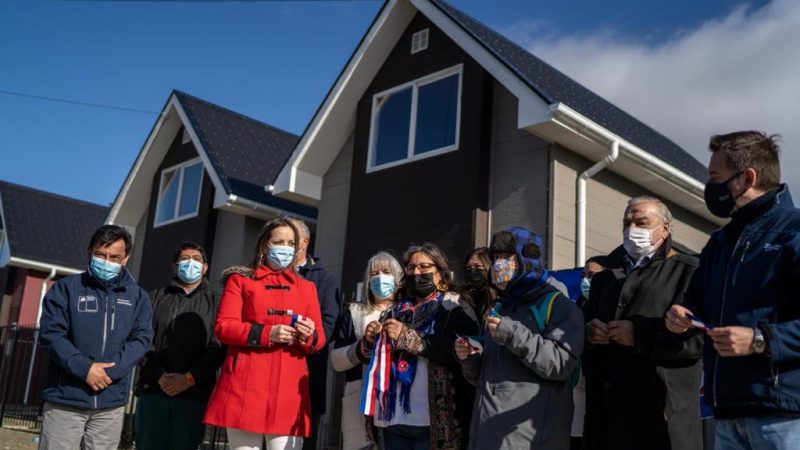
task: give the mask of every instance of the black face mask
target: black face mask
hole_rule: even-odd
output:
[[[487,271],[483,269],[475,268],[470,267],[465,269],[465,278],[467,286],[474,289],[478,289],[482,288],[486,285],[487,281]]]
[[[427,298],[436,288],[433,278],[433,273],[427,273],[425,274],[406,276],[406,287],[410,296],[417,298]]]
[[[724,181],[716,183],[711,182],[707,182],[704,191],[704,199],[709,211],[717,217],[726,218],[730,217],[732,211],[735,206],[735,200],[746,192],[746,190],[734,197],[731,193],[728,184],[733,179],[741,175],[745,171],[741,171]]]

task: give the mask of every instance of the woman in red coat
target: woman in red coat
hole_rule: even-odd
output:
[[[315,324],[321,321],[315,286],[297,275],[294,269],[294,258],[297,242],[297,230],[290,221],[280,218],[267,223],[262,229],[257,240],[253,270],[232,274],[227,280],[216,319],[215,332],[220,341],[228,346],[227,355],[204,418],[205,423],[226,428],[231,450],[260,449],[264,439],[268,450],[301,449],[303,437],[310,434],[310,405],[306,356],[321,349],[325,342],[325,335],[315,330]]]

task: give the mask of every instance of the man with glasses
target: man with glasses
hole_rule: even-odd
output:
[[[672,247],[672,216],[668,208],[657,198],[642,196],[630,200],[623,216],[623,244],[612,252],[606,260],[607,270],[593,275],[588,300],[584,306],[587,346],[584,352],[583,370],[586,380],[586,413],[583,438],[584,449],[604,450],[673,449],[702,450],[702,443],[699,398],[701,371],[702,340],[698,338],[682,340],[666,331],[663,320],[664,315],[671,306],[680,302],[698,263],[696,257],[678,253]]]
[[[119,445],[125,406],[128,402],[131,371],[150,346],[152,337],[150,301],[146,292],[138,286],[125,267],[131,248],[131,235],[120,226],[106,225],[99,228],[91,238],[88,249],[88,270],[80,274],[62,278],[53,285],[44,298],[40,325],[42,343],[52,357],[43,394],[45,401],[41,436],[39,448],[49,450],[71,450],[81,447],[88,449],[116,449]]]
[[[205,430],[202,419],[208,401],[216,381],[216,372],[222,364],[224,353],[221,345],[214,334],[216,312],[219,305],[219,297],[205,276],[209,266],[204,248],[193,242],[184,242],[173,252],[173,281],[167,286],[152,292],[154,341],[142,364],[136,391],[138,396],[135,421],[135,440],[137,450],[195,450],[202,442]]]

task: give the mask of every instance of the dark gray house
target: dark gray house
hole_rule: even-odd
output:
[[[220,271],[229,266],[248,262],[252,257],[256,234],[265,221],[280,215],[299,217],[315,226],[316,208],[273,196],[265,187],[273,182],[297,142],[297,136],[182,92],[174,91],[170,96],[128,175],[107,217],[107,223],[123,225],[129,229],[134,237],[134,248],[129,268],[144,288],[153,289],[167,284],[172,276],[170,263],[173,249],[184,240],[193,240],[207,249],[211,265],[209,274],[212,281],[219,281]]]
[[[612,251],[622,240],[621,217],[628,198],[647,193],[668,203],[675,216],[674,241],[690,251],[699,251],[719,221],[708,212],[703,201],[705,167],[674,142],[483,24],[442,0],[387,0],[308,125],[273,185],[273,195],[318,209],[316,253],[340,279],[346,299],[354,299],[368,257],[387,247],[401,253],[411,242],[433,241],[446,250],[457,273],[463,256],[475,246],[486,245],[492,233],[510,225],[526,226],[544,235],[547,243],[547,260],[553,270],[581,266],[587,257]],[[328,443],[338,443],[338,421],[328,417]]]

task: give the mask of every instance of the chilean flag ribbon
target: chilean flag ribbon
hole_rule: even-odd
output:
[[[386,333],[382,332],[376,337],[375,344],[362,388],[361,405],[361,410],[364,415],[370,416],[374,416],[377,408],[385,412],[387,406],[391,383],[391,341]]]

